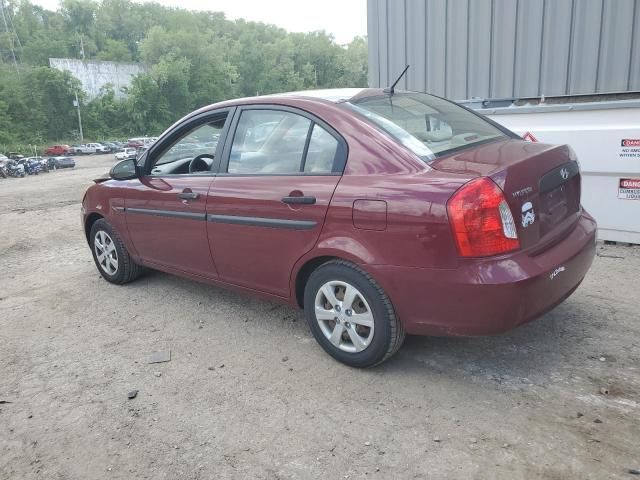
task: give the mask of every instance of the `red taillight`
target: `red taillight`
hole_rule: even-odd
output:
[[[505,253],[520,248],[514,221],[502,190],[490,179],[486,177],[481,177],[471,181],[456,191],[447,204],[447,210],[460,255],[467,257],[482,257]]]

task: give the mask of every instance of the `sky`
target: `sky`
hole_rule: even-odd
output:
[[[179,7],[191,10],[208,10],[224,12],[229,19],[243,18],[250,21],[262,22],[276,25],[292,32],[306,32],[318,30],[324,30],[333,35],[339,44],[349,43],[356,36],[366,36],[366,0],[184,0],[155,0],[156,2],[169,7]],[[30,0],[34,3],[55,11],[59,5],[59,0]],[[133,0],[143,4],[146,0]]]

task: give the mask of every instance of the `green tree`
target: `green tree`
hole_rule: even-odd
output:
[[[84,113],[84,123],[85,135],[89,138],[99,139],[101,140],[116,137],[127,136],[128,118],[125,102],[117,100],[113,86],[110,83],[102,88],[99,96],[89,102],[86,106]]]
[[[107,38],[104,42],[101,50],[97,54],[97,59],[102,60],[120,62],[128,62],[132,61],[132,55],[127,45],[122,40],[115,40]]]
[[[128,91],[129,95],[125,105],[125,109],[128,121],[127,125],[132,135],[143,135],[159,133],[169,124],[167,120],[171,117],[169,108],[166,99],[161,96],[161,89],[155,80],[148,74],[141,74],[133,79],[131,87]]]
[[[346,48],[342,56],[341,61],[342,65],[341,70],[342,74],[336,86],[355,87],[366,87],[368,82],[367,78],[368,72],[368,49],[366,39],[362,37],[356,37]]]
[[[125,99],[118,99],[113,87],[105,87],[99,96],[83,106],[87,138],[159,133],[179,117],[196,108],[230,98],[300,89],[367,85],[367,47],[365,38],[357,38],[343,48],[327,32],[289,33],[275,26],[241,20],[229,21],[221,12],[197,12],[165,7],[157,3],[139,3],[132,0],[63,0],[56,11],[48,10],[25,0],[4,0],[11,32],[0,32],[0,137],[25,142],[68,139],[76,130],[76,114],[72,104],[76,90],[83,99],[79,83],[67,73],[49,69],[49,57],[66,57],[144,63],[146,72],[134,78]],[[12,50],[20,66],[19,74],[13,66]]]
[[[75,96],[75,92],[82,92],[80,82],[69,73],[45,67],[36,67],[25,73],[23,86],[25,90],[23,94],[30,111],[29,115],[33,136],[44,139],[66,138],[76,127],[76,118],[73,103]]]
[[[10,121],[8,105],[4,101],[0,100],[0,144],[12,143],[16,141],[15,135],[12,135],[11,130],[12,130]]]

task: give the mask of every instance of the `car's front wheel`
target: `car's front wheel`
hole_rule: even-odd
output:
[[[90,234],[90,241],[93,257],[99,272],[105,280],[115,284],[124,284],[134,280],[141,274],[141,267],[134,262],[122,241],[113,227],[104,219],[99,219],[93,224]]]
[[[312,273],[305,287],[304,302],[305,315],[314,336],[323,349],[336,359],[350,366],[363,368],[375,365],[384,361],[393,355],[401,346],[405,336],[401,323],[396,316],[390,300],[382,289],[369,274],[352,263],[340,260],[335,260],[322,265]]]

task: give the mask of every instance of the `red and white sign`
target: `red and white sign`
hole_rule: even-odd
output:
[[[640,139],[620,139],[619,158],[624,159],[640,159]]]
[[[621,178],[619,181],[619,185],[618,198],[622,199],[633,200],[640,200],[640,178]]]
[[[533,142],[538,142],[537,138],[530,132],[528,131],[524,133],[525,134],[521,137],[526,141]]]

